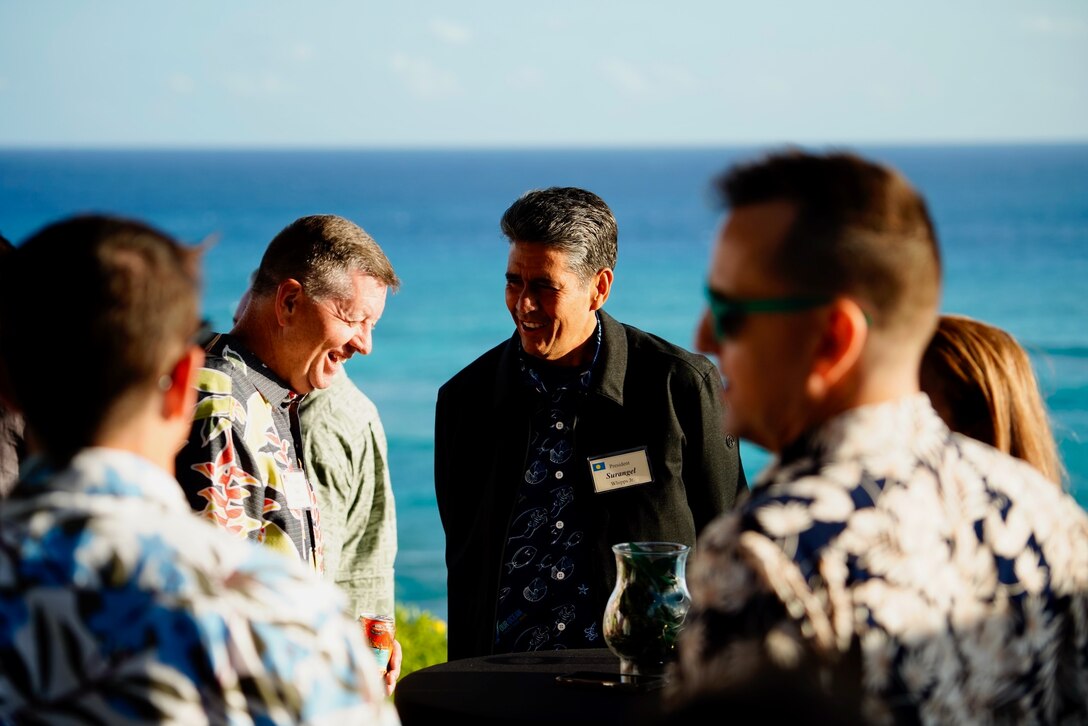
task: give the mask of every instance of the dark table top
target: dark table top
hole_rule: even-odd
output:
[[[551,722],[561,726],[576,724],[652,724],[660,712],[661,689],[640,690],[610,686],[557,683],[556,676],[579,671],[619,674],[619,660],[609,649],[566,650],[478,657],[434,665],[409,674],[398,682],[393,699],[403,725],[438,724],[457,716],[459,722],[475,725],[495,723],[507,724]]]

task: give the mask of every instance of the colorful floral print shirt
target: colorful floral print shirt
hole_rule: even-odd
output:
[[[207,347],[207,359],[197,378],[198,399],[189,440],[176,459],[176,475],[194,510],[237,537],[248,538],[309,564],[315,571],[324,572],[318,503],[302,462],[302,439],[298,414],[301,397],[289,389],[284,382],[231,335],[217,335]]]
[[[236,540],[194,516],[175,480],[145,459],[117,450],[94,448],[79,453],[66,470],[56,474],[40,463],[32,464],[0,512],[0,723],[125,723],[233,724],[274,723],[397,724],[397,715],[385,697],[377,664],[356,623],[343,614],[343,594],[309,570],[249,542]]]
[[[892,403],[859,408],[836,417],[767,468],[743,506],[709,525],[700,538],[687,578],[694,604],[681,638],[680,657],[669,694],[679,700],[705,695],[738,682],[761,662],[788,669],[793,662],[814,662],[825,683],[849,671],[848,661],[861,662],[855,681],[860,712],[870,722],[989,723],[1088,723],[1088,516],[1072,498],[1025,463],[947,430],[923,393]]]

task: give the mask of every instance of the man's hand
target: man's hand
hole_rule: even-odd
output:
[[[394,640],[388,665],[384,675],[385,690],[387,696],[392,695],[401,671],[402,659],[402,648],[398,640]]]

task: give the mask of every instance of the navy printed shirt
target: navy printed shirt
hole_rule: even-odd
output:
[[[523,355],[521,368],[526,384],[536,392],[538,407],[533,416],[523,475],[519,482],[516,503],[508,532],[500,577],[494,652],[515,652],[601,646],[600,614],[590,607],[591,591],[584,577],[588,555],[583,534],[584,505],[580,506],[572,483],[574,467],[586,464],[574,458],[574,427],[578,408],[588,389],[602,338],[598,321],[594,359],[587,368],[576,372],[547,368]]]

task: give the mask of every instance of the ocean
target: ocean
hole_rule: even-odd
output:
[[[383,247],[403,281],[375,332],[375,352],[349,361],[347,371],[379,406],[386,431],[398,519],[397,600],[446,617],[443,536],[433,496],[433,414],[437,388],[450,376],[513,331],[502,297],[507,246],[497,224],[504,209],[525,190],[550,186],[581,186],[600,194],[614,210],[620,229],[619,258],[609,313],[690,349],[702,303],[701,292],[712,238],[720,217],[708,189],[711,178],[732,163],[766,150],[757,148],[680,149],[232,151],[0,150],[0,233],[17,243],[49,221],[80,212],[106,212],[140,218],[186,241],[205,244],[203,309],[218,330],[228,329],[234,308],[268,241],[293,218],[314,213],[338,213],[361,224]],[[937,225],[945,268],[944,310],[974,316],[1010,330],[1032,355],[1076,499],[1088,507],[1088,295],[1088,145],[856,147],[852,149],[901,169],[926,196]],[[742,443],[742,458],[750,480],[768,461],[767,453]]]

